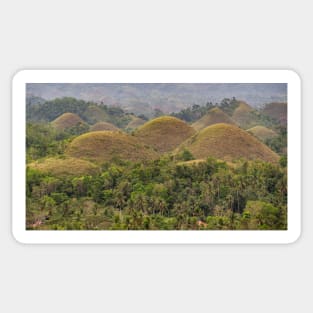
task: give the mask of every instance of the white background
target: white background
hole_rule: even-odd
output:
[[[313,51],[311,31],[313,24],[310,1],[222,1],[72,1],[5,1],[0,1],[0,86],[1,181],[0,234],[1,259],[0,264],[1,312],[173,312],[194,312],[201,311],[224,312],[312,312],[313,244],[312,209],[309,204],[312,169],[312,143],[310,133],[313,100]],[[106,68],[287,68],[296,70],[302,76],[303,98],[303,224],[301,238],[293,245],[181,246],[27,246],[16,243],[11,235],[10,180],[10,123],[11,79],[16,70],[34,68],[87,68],[91,69]]]

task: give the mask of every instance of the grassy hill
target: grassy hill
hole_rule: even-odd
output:
[[[282,126],[286,126],[287,124],[287,103],[268,103],[270,104],[266,104],[262,111],[263,114],[278,121]]]
[[[240,100],[239,104],[233,113],[232,118],[238,125],[245,129],[250,127],[255,126],[256,121],[257,119],[255,115],[254,117],[254,109],[246,103]]]
[[[107,121],[109,118],[108,114],[99,106],[97,105],[89,105],[83,114],[84,119],[90,124],[94,124],[98,122],[105,121]]]
[[[85,160],[69,157],[64,158],[48,158],[39,160],[28,165],[29,167],[40,171],[47,174],[51,174],[57,176],[65,177],[69,176],[90,175],[95,174],[99,172],[99,168],[94,164]]]
[[[236,126],[228,124],[220,123],[207,127],[183,143],[178,150],[178,152],[184,149],[188,149],[196,159],[206,158],[207,157],[212,157],[228,161],[240,158],[244,158],[249,160],[258,159],[270,162],[277,162],[279,158],[277,154],[271,150],[265,145],[252,135]]]
[[[135,116],[132,116],[132,119],[125,128],[125,129],[132,130],[133,130],[141,126],[147,122],[145,120]]]
[[[51,122],[52,126],[58,130],[62,131],[68,129],[78,126],[83,125],[88,125],[76,114],[67,112],[58,117],[53,121]]]
[[[256,126],[251,128],[247,130],[248,132],[252,134],[258,138],[263,141],[265,141],[268,139],[270,139],[278,136],[278,134],[274,131],[266,127],[259,125]]]
[[[163,116],[152,120],[146,123],[135,131],[135,137],[136,137],[146,144],[151,146],[157,150],[158,152],[163,153],[171,151],[180,145],[184,141],[188,138],[195,134],[195,130],[193,128],[183,121],[174,117],[168,116]]]
[[[99,122],[95,124],[90,127],[90,131],[105,131],[103,130],[117,131],[119,130],[116,126],[110,123],[106,122]]]
[[[193,128],[198,131],[207,127],[214,124],[219,123],[235,124],[235,122],[225,113],[219,108],[218,107],[214,107],[204,116],[194,123],[192,125]]]
[[[140,142],[137,138],[117,131],[97,131],[84,134],[75,138],[68,147],[66,153],[72,157],[83,158],[100,163],[117,159],[132,161],[134,162],[148,160],[157,158],[158,154],[154,150]]]

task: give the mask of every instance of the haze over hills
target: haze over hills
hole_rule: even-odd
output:
[[[153,84],[142,83],[136,84],[80,84],[40,83],[32,84],[27,84],[27,95],[28,99],[35,99],[42,98],[49,100],[65,97],[73,97],[87,101],[92,101],[108,105],[119,106],[128,112],[150,116],[155,109],[159,109],[166,113],[177,112],[195,103],[202,105],[208,102],[218,102],[225,98],[230,98],[235,97],[244,101],[255,107],[271,102],[287,102],[287,84],[229,84],[225,83],[221,84],[167,84],[163,83]]]

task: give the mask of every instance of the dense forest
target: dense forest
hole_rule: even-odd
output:
[[[46,101],[36,97],[34,102],[27,103],[26,148],[27,152],[26,182],[26,228],[30,230],[185,230],[256,230],[287,229],[287,127],[269,114],[265,115],[261,110],[249,109],[234,98],[226,99],[217,104],[208,103],[204,106],[195,105],[166,117],[161,116],[148,122],[146,117],[125,113],[122,109],[71,98],[65,98]],[[212,110],[217,107],[223,111],[235,125],[217,123],[212,125]],[[271,131],[272,136],[258,137],[259,133],[248,132],[251,126],[259,125]],[[210,124],[196,132],[191,124],[204,118],[211,114]],[[100,122],[111,123],[115,128],[92,132],[92,125]],[[224,152],[225,158],[215,155],[212,149],[203,150],[208,142],[216,142],[216,151]],[[126,126],[134,119],[142,121],[143,125],[131,130]],[[247,144],[245,151],[253,151],[253,158],[242,153],[236,146]],[[226,136],[233,136],[235,142],[233,147],[228,142]],[[132,146],[137,152],[142,151],[141,155],[132,154]],[[60,116],[72,112],[61,121]],[[171,127],[179,130],[175,136]]]

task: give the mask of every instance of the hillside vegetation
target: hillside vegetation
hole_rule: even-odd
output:
[[[139,139],[146,144],[152,146],[157,152],[163,153],[171,151],[177,147],[185,140],[195,134],[195,130],[185,122],[174,117],[168,116],[163,116],[152,120],[146,123],[135,131],[134,136]]]
[[[91,125],[101,121],[109,122],[120,128],[124,128],[132,119],[133,114],[125,113],[120,107],[108,106],[104,104],[99,104],[92,102],[88,102],[68,97],[57,98],[56,99],[43,102],[39,102],[35,104],[28,104],[26,108],[27,122],[50,122],[56,119],[64,113],[70,113],[78,115],[84,122]]]
[[[143,111],[137,116],[116,107],[68,98],[45,101],[34,96],[27,101],[26,149],[26,230],[33,230],[287,230],[287,127],[281,124],[282,116],[269,106],[259,111],[234,98],[223,100],[219,103],[200,106],[195,104],[171,116],[165,116],[161,106],[154,110],[154,116],[163,115],[148,121]],[[146,104],[140,103],[136,108],[143,108]],[[240,125],[234,125],[233,115]],[[132,97],[131,87],[126,93]],[[135,96],[132,103],[137,105]]]
[[[50,174],[54,176],[63,177],[72,176],[89,175],[93,175],[99,173],[99,168],[94,164],[90,162],[76,158],[67,157],[65,158],[51,158],[41,159],[28,165],[30,169],[35,169],[41,172],[46,174]]]
[[[220,123],[222,124],[215,124],[204,129],[182,144],[179,150],[185,149],[189,150],[196,159],[211,157],[229,161],[236,159],[243,158],[250,160],[257,159],[269,162],[276,162],[279,160],[279,156],[269,148],[253,136],[247,132],[234,125],[226,124]]]
[[[276,120],[283,126],[286,126],[287,124],[287,104],[285,103],[268,103],[270,104],[266,104],[262,110],[262,113],[267,116]]]
[[[85,159],[100,163],[117,159],[136,162],[154,159],[158,157],[158,155],[154,150],[140,142],[137,138],[117,131],[97,131],[93,132],[87,133],[77,137],[71,142],[66,151],[69,156]]]

